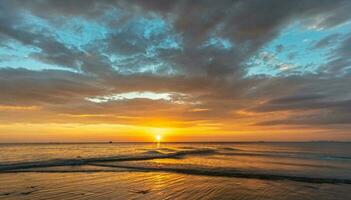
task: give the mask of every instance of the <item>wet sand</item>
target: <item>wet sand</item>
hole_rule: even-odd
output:
[[[202,176],[187,175],[157,172],[122,172],[74,173],[70,172],[60,173],[35,173],[27,172],[25,173],[14,173],[0,174],[0,199],[34,199],[38,200],[43,199],[245,199],[249,200],[258,199],[284,199],[288,200],[299,199],[317,199],[321,200],[334,199],[351,199],[351,194],[345,194],[344,191],[351,189],[350,185],[298,183],[293,181],[269,181],[265,180],[233,178]]]

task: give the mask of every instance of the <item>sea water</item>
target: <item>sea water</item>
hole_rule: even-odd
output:
[[[56,199],[318,199],[351,199],[351,143],[343,142],[312,142],[298,143],[290,142],[281,143],[259,142],[255,143],[124,143],[46,144],[0,144],[0,199]]]

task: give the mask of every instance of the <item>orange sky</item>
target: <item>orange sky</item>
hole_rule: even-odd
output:
[[[297,129],[289,127],[265,128],[256,130],[251,128],[237,128],[237,130],[227,130],[217,127],[183,127],[179,128],[167,127],[153,127],[129,125],[103,124],[87,124],[67,123],[63,124],[47,123],[39,123],[35,124],[25,123],[15,123],[17,124],[0,125],[0,141],[3,142],[89,142],[105,142],[109,141],[122,142],[154,142],[157,135],[161,136],[163,142],[216,141],[305,141],[320,140],[321,137],[324,140],[335,140],[335,135],[331,135],[329,129],[308,129],[310,128]],[[338,133],[338,141],[348,140],[348,132],[343,133]]]
[[[351,1],[345,0],[319,2],[315,1],[225,1],[160,1],[73,1],[69,3],[58,1],[14,1],[0,1],[0,142],[65,142],[154,141],[156,135],[162,135],[162,141],[297,141],[328,140],[351,141],[351,59],[350,54],[351,34],[350,11]]]

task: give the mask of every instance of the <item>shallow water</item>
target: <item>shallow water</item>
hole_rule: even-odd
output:
[[[0,144],[0,199],[172,199],[322,199],[351,199],[351,143],[315,143],[166,143],[159,146],[149,143],[78,144]]]

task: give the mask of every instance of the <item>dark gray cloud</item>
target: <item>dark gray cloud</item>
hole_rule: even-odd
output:
[[[337,40],[340,36],[340,34],[338,33],[334,33],[336,34],[332,34],[325,37],[315,43],[312,48],[314,49],[318,49],[328,47],[333,47]]]
[[[58,70],[32,71],[24,69],[16,69],[6,68],[4,69],[0,69],[0,92],[1,90],[0,99],[0,105],[35,105],[58,104],[63,104],[71,102],[81,101],[87,96],[103,94],[107,89],[94,78],[70,72]]]
[[[269,100],[268,103],[271,104],[280,104],[295,103],[304,102],[308,101],[315,100],[323,99],[324,97],[325,96],[314,94],[309,94],[305,95],[299,95],[283,97],[278,98]]]
[[[307,124],[349,124],[350,91],[351,79],[348,70],[351,65],[350,54],[351,37],[332,34],[314,43],[312,49],[328,48],[338,40],[340,44],[328,56],[328,62],[314,74],[286,75],[280,73],[278,77],[260,76],[247,76],[248,67],[245,63],[268,43],[279,35],[287,26],[300,21],[307,27],[321,30],[336,27],[350,20],[351,0],[312,0],[290,1],[277,0],[197,1],[110,1],[106,0],[62,1],[51,0],[41,1],[0,1],[0,44],[4,41],[15,40],[27,46],[38,48],[40,52],[30,53],[30,57],[39,61],[77,71],[53,70],[34,71],[22,69],[0,68],[0,105],[33,105],[40,106],[48,119],[53,115],[99,115],[90,121],[120,122],[128,123],[128,119],[116,118],[116,116],[132,116],[141,121],[148,115],[158,115],[179,122],[202,120],[212,120],[217,122],[230,121],[247,117],[236,113],[243,110],[253,112],[258,115],[269,112],[300,112],[304,110],[315,112],[309,115],[300,114],[298,119],[291,118],[268,120],[261,116],[253,117],[252,121],[259,121],[256,125]],[[41,19],[51,26],[60,26],[72,18],[78,18],[103,25],[110,30],[103,37],[81,47],[69,45],[58,38],[55,31],[44,29],[33,29],[32,24],[25,23],[28,13]],[[86,97],[108,95],[132,91],[174,92],[189,95],[187,101],[200,103],[178,105],[162,100],[154,101],[142,99],[97,104],[86,101]],[[150,35],[146,38],[136,22],[141,19],[152,20],[158,19],[167,24],[160,32]],[[275,50],[278,54],[290,50],[281,43]],[[179,43],[179,47],[170,47],[169,41]],[[287,55],[291,60],[295,58],[295,52]],[[111,18],[106,17],[109,12],[114,13]],[[22,117],[23,122],[29,119]],[[226,47],[226,42],[232,44]],[[113,60],[113,55],[119,59]]]
[[[288,118],[275,120],[269,120],[261,122],[256,123],[256,125],[265,126],[283,125],[287,125],[296,126],[296,125],[303,126],[315,126],[322,127],[324,126],[329,127],[333,125],[349,125],[351,122],[350,117],[351,119],[351,117],[350,113],[330,112],[319,112],[321,113],[310,115],[306,115],[296,116]],[[346,126],[346,129],[350,128]]]
[[[326,65],[322,67],[322,69],[329,73],[336,75],[347,73],[347,70],[349,70],[351,66],[351,56],[350,58],[351,52],[351,38],[350,34],[348,34],[342,38],[342,40],[338,46],[329,53],[329,61]]]
[[[286,97],[275,99],[270,100],[262,105],[261,105],[254,109],[252,110],[259,112],[271,112],[276,111],[297,110],[301,110],[324,109],[340,109],[344,111],[349,111],[348,107],[350,106],[351,100],[333,101],[324,100],[325,97],[318,95],[298,95],[296,96]]]
[[[188,72],[199,73],[199,69],[206,74],[225,74],[229,72],[236,73],[244,72],[241,63],[259,48],[277,35],[284,26],[294,20],[315,18],[323,15],[322,21],[317,24],[323,27],[331,27],[339,25],[347,20],[348,12],[344,8],[350,5],[349,1],[341,1],[334,2],[322,0],[318,1],[306,0],[298,3],[289,1],[224,1],[218,4],[211,1],[194,2],[190,1],[169,2],[159,1],[132,1],[133,3],[121,1],[73,1],[37,1],[29,3],[17,2],[10,2],[13,10],[21,9],[30,11],[36,15],[55,22],[58,16],[82,16],[97,20],[109,8],[113,7],[130,10],[130,12],[142,15],[148,15],[147,11],[153,11],[172,19],[175,30],[183,36],[184,51],[176,53],[171,57],[160,58]],[[43,49],[43,55],[38,56],[44,60],[71,66],[76,66],[76,60],[80,52],[67,48],[56,41],[48,43],[39,39],[38,46]],[[138,38],[130,32],[123,32],[116,34],[112,34],[108,43],[111,48],[116,48],[123,53],[141,52],[145,50],[145,40],[136,40],[137,45],[131,45],[128,41],[129,37]],[[197,48],[212,35],[227,38],[237,45],[228,52],[211,51]],[[29,37],[28,42],[39,38],[27,33],[25,34],[12,29],[21,41]],[[208,58],[210,53],[213,58],[207,61],[203,57]],[[340,11],[345,17],[335,17],[341,15]],[[103,65],[107,62],[101,62],[97,64]],[[140,6],[144,10],[136,9]],[[127,16],[132,18],[136,14]],[[47,49],[48,55],[44,55]],[[216,70],[212,69],[215,64]],[[193,59],[198,57],[198,61]]]

